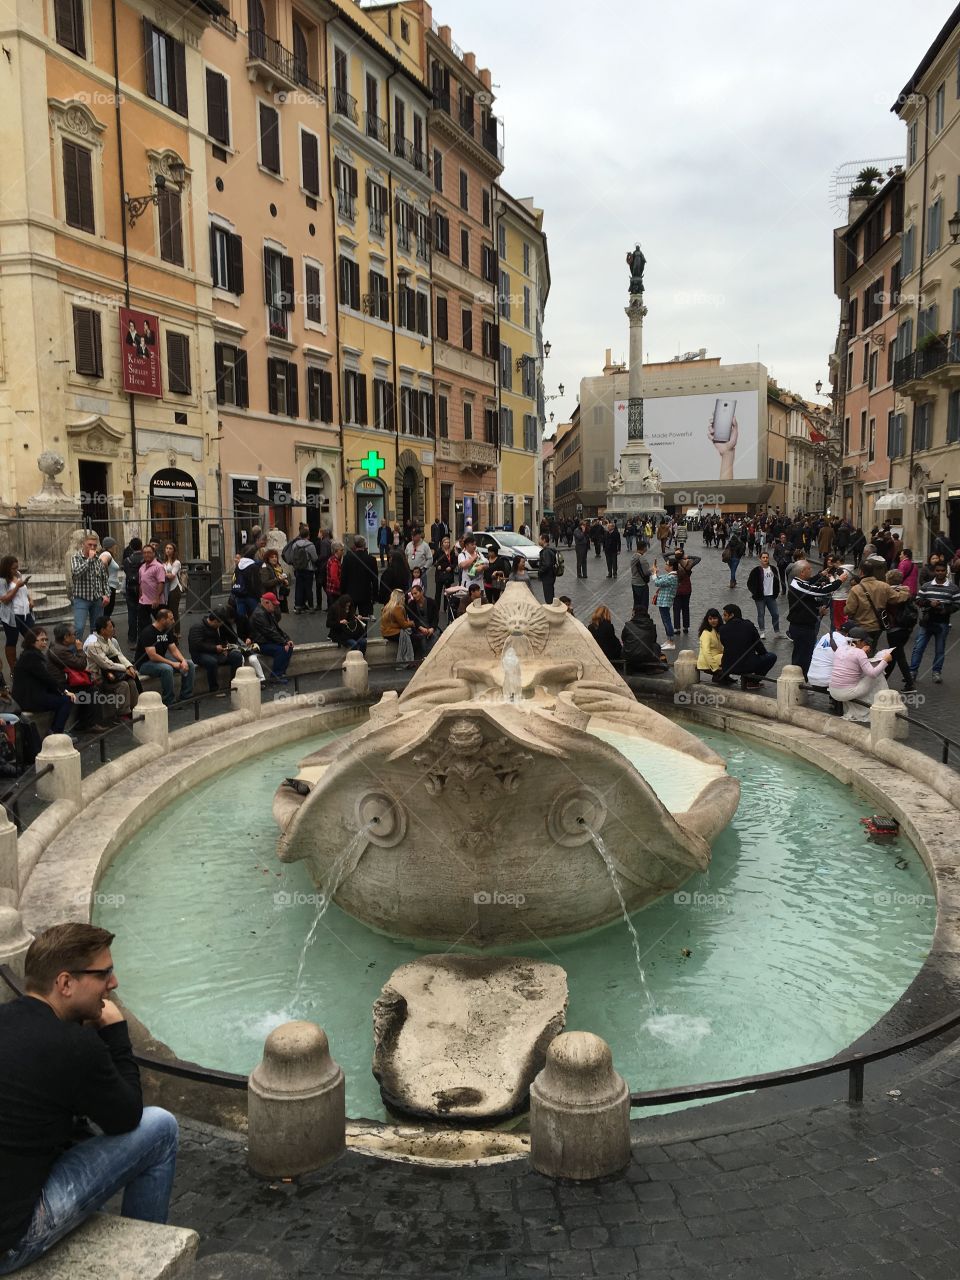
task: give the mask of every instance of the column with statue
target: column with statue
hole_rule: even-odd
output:
[[[653,467],[649,446],[644,442],[643,399],[643,320],[648,311],[643,301],[643,277],[646,261],[639,245],[625,256],[630,270],[629,303],[625,310],[630,326],[628,389],[628,440],[621,452],[617,471],[608,479],[607,514],[624,518],[664,511],[660,473]]]

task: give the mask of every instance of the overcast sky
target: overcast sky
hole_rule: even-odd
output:
[[[839,306],[832,292],[831,229],[845,221],[832,206],[832,174],[843,163],[903,157],[906,130],[889,109],[951,11],[951,5],[915,0],[908,6],[888,0],[776,0],[772,3],[694,0],[665,6],[614,0],[596,10],[592,28],[583,7],[568,0],[435,0],[434,17],[452,27],[453,39],[491,69],[506,133],[505,187],[516,197],[532,196],[545,211],[552,280],[544,331],[553,348],[545,369],[548,395],[564,383],[565,398],[547,406],[564,422],[575,407],[580,377],[600,373],[606,346],[625,359],[628,344],[625,253],[639,238],[646,256],[644,350],[653,361],[700,348],[733,364],[760,359],[781,385],[813,399],[815,382],[828,380],[827,357],[835,339]]]

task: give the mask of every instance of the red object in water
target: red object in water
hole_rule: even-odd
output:
[[[872,815],[860,819],[860,824],[864,826],[871,837],[880,838],[896,838],[899,834],[900,824],[895,818],[877,815]]]

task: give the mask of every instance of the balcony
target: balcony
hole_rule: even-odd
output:
[[[461,110],[459,114],[459,120],[460,126],[469,136],[473,137],[475,133],[475,127],[476,123],[473,110]]]
[[[367,136],[377,141],[385,147],[389,147],[389,131],[386,121],[368,111],[365,114],[365,131]]]
[[[441,110],[450,116],[451,112],[451,101],[449,93],[439,89],[435,89],[432,94],[433,104],[436,109]]]
[[[496,118],[491,116],[488,125],[481,130],[481,144],[487,152],[498,160],[501,165],[504,161],[504,146],[499,142]]]
[[[397,224],[397,239],[398,247],[403,250],[409,252],[411,245],[411,232],[409,227],[402,223]]]
[[[430,161],[423,150],[415,148],[413,143],[403,137],[397,136],[394,140],[394,152],[395,156],[404,160],[419,172],[429,176],[431,171]]]
[[[369,221],[369,233],[382,239],[385,235],[386,218],[383,210],[372,207],[368,209]]]
[[[459,464],[462,470],[480,472],[495,469],[497,465],[497,445],[477,440],[458,440],[442,438],[437,441],[437,460]]]
[[[339,87],[334,89],[334,113],[352,121],[355,125],[359,125],[359,117],[357,99]]]
[[[896,361],[894,368],[894,389],[904,394],[921,398],[927,398],[931,386],[947,386],[951,388],[960,385],[960,334],[944,334],[937,336],[935,341]]]
[[[354,223],[356,216],[356,198],[349,192],[341,188],[337,188],[338,208],[338,215]]]
[[[248,53],[247,66],[270,86],[278,86],[289,90],[298,87],[302,87],[319,99],[323,101],[323,92],[320,85],[308,73],[305,63],[282,45],[263,31],[254,28],[248,31]]]

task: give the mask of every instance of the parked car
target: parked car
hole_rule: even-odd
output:
[[[519,554],[526,558],[528,570],[534,573],[538,570],[540,546],[518,533],[500,530],[486,530],[474,534],[477,545],[484,551],[491,546],[507,561],[513,561]]]

